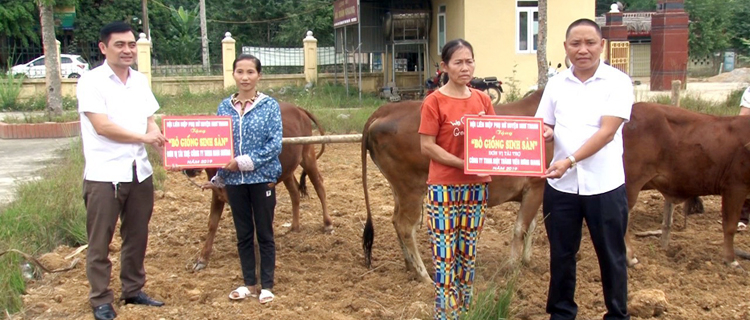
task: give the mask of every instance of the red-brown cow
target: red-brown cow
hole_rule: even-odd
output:
[[[405,260],[407,269],[414,270],[422,281],[431,281],[416,246],[415,232],[419,224],[423,199],[426,193],[429,159],[421,154],[418,130],[420,122],[420,101],[406,101],[386,104],[374,112],[365,124],[362,140],[362,174],[367,214],[367,220],[363,236],[363,245],[367,267],[371,265],[371,251],[374,235],[366,176],[367,152],[391,185],[394,196],[394,211],[392,219]],[[510,201],[522,202],[514,229],[513,242],[511,248],[511,261],[516,262],[523,252],[524,262],[530,259],[530,237],[525,236],[532,233],[535,227],[535,216],[541,204],[545,182],[543,179],[505,176],[494,176],[489,186],[489,206],[495,206]],[[500,115],[533,116],[538,106],[542,92],[538,91],[528,97],[516,102],[495,107],[495,112]],[[547,155],[552,156],[552,144],[548,144]]]
[[[742,202],[750,190],[750,152],[745,147],[750,139],[749,117],[715,117],[664,105],[639,103],[634,105],[631,119],[624,127],[624,158],[629,206],[632,211],[640,189],[658,189],[668,201],[664,221],[671,223],[671,206],[694,196],[719,194],[723,196],[722,211],[725,247],[724,260],[735,265],[733,239]],[[362,164],[367,220],[363,235],[363,245],[367,267],[371,265],[371,252],[374,236],[366,177],[366,163],[367,151],[391,186],[395,200],[392,220],[409,270],[415,270],[422,281],[431,281],[417,250],[414,235],[420,219],[423,200],[425,194],[429,160],[421,154],[419,146],[420,101],[387,104],[378,109],[365,124],[362,143]],[[489,188],[489,207],[509,201],[521,201],[521,207],[514,227],[509,260],[515,264],[523,251],[523,262],[529,262],[531,252],[529,236],[535,228],[535,218],[542,201],[544,180],[536,178],[494,176]],[[532,95],[515,103],[495,107],[496,114],[531,116],[535,114],[542,92],[538,91]],[[637,263],[627,234],[629,266]],[[551,156],[552,144],[547,144],[547,156]],[[665,229],[664,244],[668,241],[668,229]]]
[[[747,148],[750,137],[750,116],[720,117],[698,113],[675,107],[650,103],[638,103],[633,106],[630,122],[625,124],[623,131],[626,186],[630,208],[635,205],[639,190],[656,189],[665,197],[665,204],[662,239],[662,245],[667,247],[674,204],[702,195],[722,195],[722,221],[724,237],[724,261],[738,268],[733,244],[742,205],[750,190],[750,152]],[[627,233],[629,263],[636,263]]]
[[[292,206],[292,231],[300,231],[299,217],[300,187],[294,175],[296,169],[300,164],[303,169],[303,173],[308,175],[314,187],[322,206],[324,228],[326,232],[330,232],[333,227],[332,220],[329,215],[327,207],[326,196],[322,178],[317,167],[317,158],[323,153],[324,145],[316,158],[314,146],[309,144],[299,145],[283,144],[279,158],[282,168],[282,173],[277,182],[283,182],[290,195]],[[321,135],[324,135],[324,131],[312,114],[306,110],[289,103],[280,102],[283,130],[283,137],[303,137],[312,135],[312,122],[316,125]],[[193,267],[196,271],[205,268],[208,264],[219,222],[227,199],[225,189],[212,189],[212,198],[208,226],[208,233],[202,250]],[[216,174],[217,169],[206,169],[208,180]]]

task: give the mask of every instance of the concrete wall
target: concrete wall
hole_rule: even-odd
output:
[[[444,5],[446,6],[445,20],[446,22],[446,42],[459,38],[466,38],[465,29],[465,2],[472,2],[478,0],[472,0],[468,1],[462,0],[432,0],[432,8],[433,14],[431,19],[430,46],[430,59],[433,63],[441,61],[439,48],[437,47],[438,41],[437,42],[438,19],[439,6]],[[434,75],[434,70],[431,70],[430,75]]]
[[[21,91],[19,95],[19,99],[29,99],[36,96],[46,96],[46,85],[44,79],[25,79],[23,83]],[[62,96],[75,96],[76,91],[77,79],[61,78],[62,86]]]
[[[173,95],[188,91],[192,93],[219,92],[223,89],[223,76],[193,76],[191,77],[154,77],[152,80],[153,92],[161,94]],[[291,74],[289,75],[263,75],[259,85],[260,90],[289,86],[305,86],[305,74]],[[46,94],[46,87],[44,79],[28,79],[24,81],[19,99],[28,99],[37,95],[42,96]],[[380,91],[383,86],[383,73],[362,73],[362,86],[363,92],[375,93]],[[400,72],[397,78],[397,87],[413,87],[419,85],[418,72]],[[75,97],[77,79],[62,79],[62,91],[64,96]],[[333,83],[344,84],[343,74],[319,74],[318,84]],[[350,74],[349,85],[356,90],[358,77],[354,74]]]
[[[518,22],[516,16],[516,0],[433,0],[433,25],[436,25],[438,5],[447,4],[447,13],[448,39],[462,37],[470,42],[474,48],[476,63],[475,75],[479,77],[495,76],[506,84],[513,75],[514,67],[516,71],[515,77],[522,94],[537,81],[536,53],[517,53],[515,42]],[[548,1],[548,18],[547,59],[554,65],[561,63],[564,70],[565,55],[563,43],[567,26],[576,19],[583,18],[595,19],[595,0],[567,0],[565,1]],[[431,44],[436,43],[437,39],[436,30],[431,33]],[[439,57],[435,52],[433,59],[439,62]],[[456,13],[464,17],[455,17]],[[457,23],[463,23],[460,27]],[[504,88],[508,89],[507,83]]]

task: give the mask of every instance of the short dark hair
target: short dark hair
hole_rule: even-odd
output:
[[[575,21],[568,26],[566,33],[566,39],[569,37],[571,30],[575,27],[583,25],[588,26],[594,27],[596,31],[599,38],[603,38],[601,29],[599,25],[594,21],[590,19],[584,18]]]
[[[471,53],[473,59],[474,54],[472,45],[468,41],[458,38],[460,39],[455,39],[448,42],[444,45],[441,51],[441,58],[444,63],[447,64],[449,63],[452,56],[456,51],[462,47],[468,48]]]
[[[233,65],[233,73],[236,69],[237,63],[240,61],[245,60],[249,60],[253,62],[255,65],[257,73],[261,73],[262,65],[261,67],[261,62],[258,58],[253,55],[249,54],[241,54],[234,60]]]
[[[134,31],[130,25],[124,22],[120,21],[116,21],[108,24],[103,27],[100,31],[100,41],[106,45],[108,45],[108,41],[109,41],[113,33],[134,32]]]

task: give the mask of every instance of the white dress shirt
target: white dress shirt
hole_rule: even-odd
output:
[[[146,133],[148,124],[147,118],[153,115],[159,108],[158,104],[148,84],[146,76],[130,68],[126,84],[121,81],[105,61],[102,65],[84,74],[79,80],[77,86],[78,111],[81,119],[81,133],[85,160],[84,179],[92,181],[111,182],[132,182],[133,174],[133,166],[135,162],[138,182],[142,182],[154,173],[143,143],[122,143],[111,140],[97,133],[85,112],[106,114],[110,121],[127,130],[139,133]]]
[[[614,116],[629,121],[631,111],[634,100],[633,87],[629,76],[610,66],[600,63],[594,75],[583,83],[573,75],[573,67],[550,79],[543,94],[536,116],[543,119],[544,123],[554,127],[554,155],[553,162],[567,158],[580,148],[592,135],[600,129],[602,116]],[[614,139],[593,155],[577,162],[576,166],[568,170],[558,179],[547,179],[550,186],[561,192],[584,195],[592,195],[601,194],[615,189],[625,182],[623,158],[622,124],[614,134]]]

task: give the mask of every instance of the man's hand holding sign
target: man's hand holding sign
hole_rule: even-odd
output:
[[[164,131],[164,135],[167,139],[164,154],[164,166],[169,169],[208,168],[216,168],[223,167],[230,170],[234,162],[234,171],[238,170],[234,157],[230,117],[210,116],[169,116],[162,119]]]

